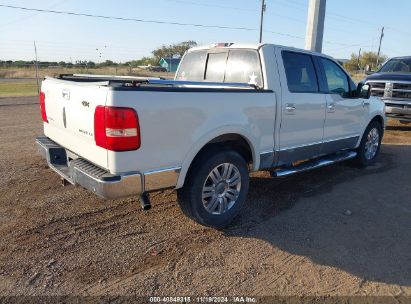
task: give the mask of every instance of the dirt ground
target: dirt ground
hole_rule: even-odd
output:
[[[0,295],[166,295],[170,296],[187,295],[282,295],[385,295],[390,296],[411,295],[411,125],[391,125],[386,133],[382,150],[377,163],[366,169],[358,169],[350,163],[343,163],[282,179],[271,179],[267,173],[253,174],[247,207],[228,230],[219,231],[203,227],[187,219],[179,209],[175,193],[168,191],[152,194],[153,210],[144,213],[135,199],[104,201],[78,186],[61,187],[59,178],[36,153],[34,142],[35,137],[42,134],[42,126],[36,98],[0,99]]]

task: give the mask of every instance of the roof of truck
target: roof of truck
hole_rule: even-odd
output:
[[[407,59],[405,60],[411,59],[411,56],[399,56],[390,58],[391,59]]]
[[[207,50],[215,48],[218,49],[218,48],[225,49],[252,49],[257,50],[264,46],[270,46],[287,49],[290,50],[294,50],[299,52],[303,52],[313,54],[320,55],[318,56],[330,57],[326,55],[325,54],[311,51],[292,47],[274,44],[266,43],[216,43],[214,44],[199,46],[192,48],[187,52],[189,52],[201,50]]]
[[[265,44],[255,43],[214,43],[216,44],[203,45],[191,48],[189,51],[189,52],[198,50],[202,50],[214,48],[226,48],[228,49],[233,48],[240,49],[238,48],[251,49],[258,49],[264,45]],[[225,44],[229,46],[219,46],[221,44]]]

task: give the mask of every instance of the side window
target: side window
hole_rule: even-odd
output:
[[[227,54],[228,53],[225,52],[221,53],[210,53],[208,56],[207,65],[207,69],[205,75],[205,79],[206,81],[217,82],[223,82],[226,68],[227,58]]]
[[[310,55],[295,52],[283,51],[282,54],[285,69],[287,80],[288,87],[290,92],[300,92],[314,93],[319,91],[317,76],[315,70],[312,58]]]
[[[176,77],[177,80],[204,81],[204,74],[205,66],[207,55],[207,51],[193,51],[195,52],[190,52],[185,55],[180,67],[179,67],[177,76]]]
[[[348,80],[348,76],[345,73],[337,64],[330,60],[325,58],[319,58],[322,64],[325,72],[326,81],[328,86],[328,90],[330,94],[339,94],[344,97],[349,97],[350,93],[350,89]]]
[[[225,78],[225,82],[247,83],[261,87],[263,86],[262,75],[259,57],[257,51],[245,50],[230,50],[228,59]]]

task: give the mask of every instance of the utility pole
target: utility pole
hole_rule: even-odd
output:
[[[378,69],[379,61],[380,54],[381,48],[382,40],[384,36],[384,27],[382,27],[380,38],[378,51],[377,56],[376,68]]]
[[[360,47],[358,55],[357,64],[358,68],[361,69],[360,62],[361,53],[362,49]]]
[[[325,17],[326,7],[326,0],[310,0],[309,5],[308,11],[307,26],[305,46],[305,49],[318,52],[322,52],[323,37]]]
[[[263,27],[264,14],[266,9],[266,7],[265,0],[261,0],[261,10],[260,27],[260,31],[259,42],[262,43]]]
[[[38,60],[36,44],[35,40],[34,41],[35,60],[35,64],[36,76],[37,86],[38,96],[40,93],[40,88],[38,74]]]

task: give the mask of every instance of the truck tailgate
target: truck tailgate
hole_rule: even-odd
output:
[[[95,108],[100,105],[105,105],[108,91],[108,88],[97,83],[79,83],[49,79],[46,79],[42,85],[42,91],[45,95],[45,106],[48,123],[44,123],[44,131],[45,135],[68,150],[107,170],[107,150],[97,146],[94,137],[94,116]]]

